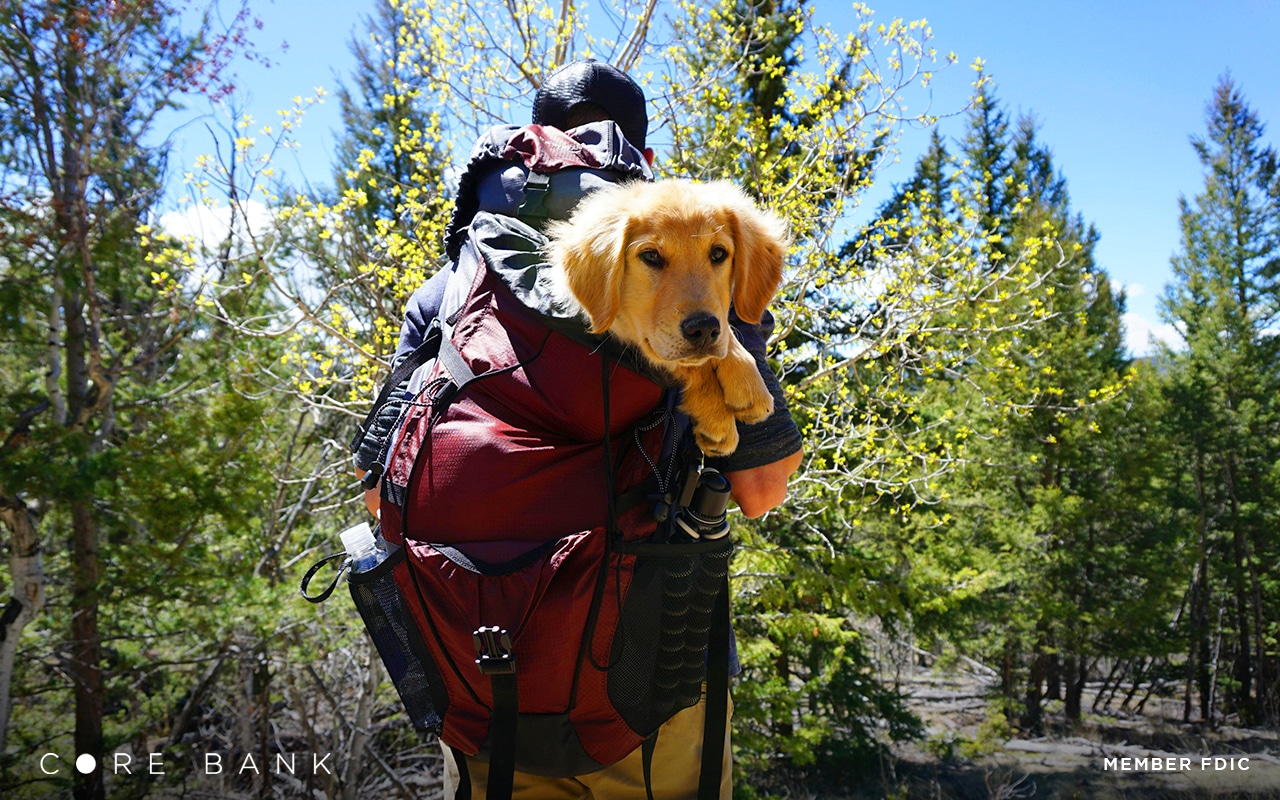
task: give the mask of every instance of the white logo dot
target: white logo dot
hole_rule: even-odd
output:
[[[81,773],[86,775],[94,771],[97,766],[97,760],[90,754],[85,753],[78,756],[75,763],[77,770]]]

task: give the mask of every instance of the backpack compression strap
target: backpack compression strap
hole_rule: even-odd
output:
[[[494,627],[479,627],[472,636],[477,654],[476,662],[481,674],[490,676],[493,708],[491,712],[489,769],[486,784],[486,800],[510,800],[513,790],[518,712],[518,692],[515,659],[511,652],[511,641],[507,631]]]
[[[512,645],[508,632],[496,626],[482,627],[473,632],[473,641],[477,656],[476,663],[481,673],[490,677],[493,707],[491,711],[489,768],[486,784],[486,800],[511,800],[514,780],[519,701],[515,658],[511,651]],[[439,360],[451,380],[436,396],[434,403],[440,406],[447,405],[468,385],[478,380],[520,368],[523,364],[519,362],[508,367],[498,368],[477,375],[449,338],[443,338],[436,347]],[[549,330],[534,358],[540,355],[551,335]],[[469,779],[462,781],[469,787]]]
[[[709,634],[705,710],[701,771],[698,795],[698,800],[718,800],[723,769],[725,732],[728,711],[729,669],[729,587],[726,573],[717,597]]]

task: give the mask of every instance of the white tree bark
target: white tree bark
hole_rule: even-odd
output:
[[[4,750],[12,707],[10,689],[14,670],[16,653],[20,644],[22,631],[35,617],[44,606],[46,581],[42,562],[40,545],[34,516],[23,500],[8,495],[0,488],[0,521],[10,534],[10,573],[13,582],[10,602],[0,615],[0,715],[0,753]]]

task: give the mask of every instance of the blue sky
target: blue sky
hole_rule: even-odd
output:
[[[1097,1],[1052,3],[1035,0],[969,3],[934,0],[895,0],[871,5],[881,15],[929,19],[939,51],[954,50],[965,63],[980,55],[997,83],[997,94],[1012,113],[1033,113],[1041,123],[1041,140],[1052,148],[1058,168],[1066,175],[1074,208],[1095,224],[1101,235],[1097,253],[1099,263],[1129,291],[1129,330],[1132,349],[1145,347],[1144,326],[1158,326],[1157,299],[1169,277],[1169,257],[1179,248],[1178,196],[1194,196],[1202,187],[1203,175],[1188,138],[1204,131],[1204,110],[1219,76],[1229,70],[1262,120],[1270,122],[1267,139],[1275,143],[1280,126],[1280,3],[1269,0],[1227,0],[1218,3]],[[958,135],[959,125],[944,123],[943,132]]]
[[[1098,261],[1129,292],[1129,339],[1135,352],[1145,351],[1147,330],[1159,330],[1157,299],[1169,276],[1168,259],[1178,248],[1177,197],[1199,192],[1203,177],[1188,138],[1204,129],[1204,109],[1219,76],[1229,70],[1255,111],[1268,123],[1268,141],[1275,142],[1280,123],[1280,3],[1273,0],[1225,0],[1213,4],[1167,0],[1163,2],[994,0],[979,3],[938,0],[868,0],[878,18],[928,19],[940,54],[954,51],[962,63],[935,80],[934,110],[961,107],[973,73],[964,65],[981,56],[1011,117],[1032,112],[1041,123],[1041,135],[1067,179],[1073,204],[1101,232]],[[264,0],[253,5],[265,28],[255,34],[258,45],[269,52],[285,41],[289,49],[275,52],[276,65],[267,70],[251,64],[239,67],[241,98],[258,121],[274,120],[276,109],[288,107],[295,95],[308,95],[318,85],[332,92],[353,63],[347,45],[373,7],[369,0]],[[281,163],[292,174],[324,183],[339,124],[336,99],[307,114],[294,164]],[[910,131],[901,142],[901,163],[885,171],[865,203],[875,205],[894,181],[904,181],[928,134]],[[832,22],[850,17],[847,3],[814,0],[820,17]],[[197,152],[207,138],[190,125],[177,135],[183,154]],[[958,137],[963,123],[958,119],[942,122],[943,134]]]

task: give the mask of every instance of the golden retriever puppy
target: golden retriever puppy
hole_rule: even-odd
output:
[[[682,408],[691,418],[698,445],[707,456],[728,456],[739,444],[735,421],[758,422],[772,414],[773,401],[750,354],[735,337],[727,319],[731,301],[740,319],[757,323],[780,285],[788,237],[785,224],[771,213],[758,209],[741,189],[725,181],[702,183],[671,179],[654,183],[635,182],[599,190],[584,199],[569,219],[549,226],[547,252],[560,296],[579,305],[593,333],[608,333],[637,348],[653,365],[672,374],[683,388]]]

